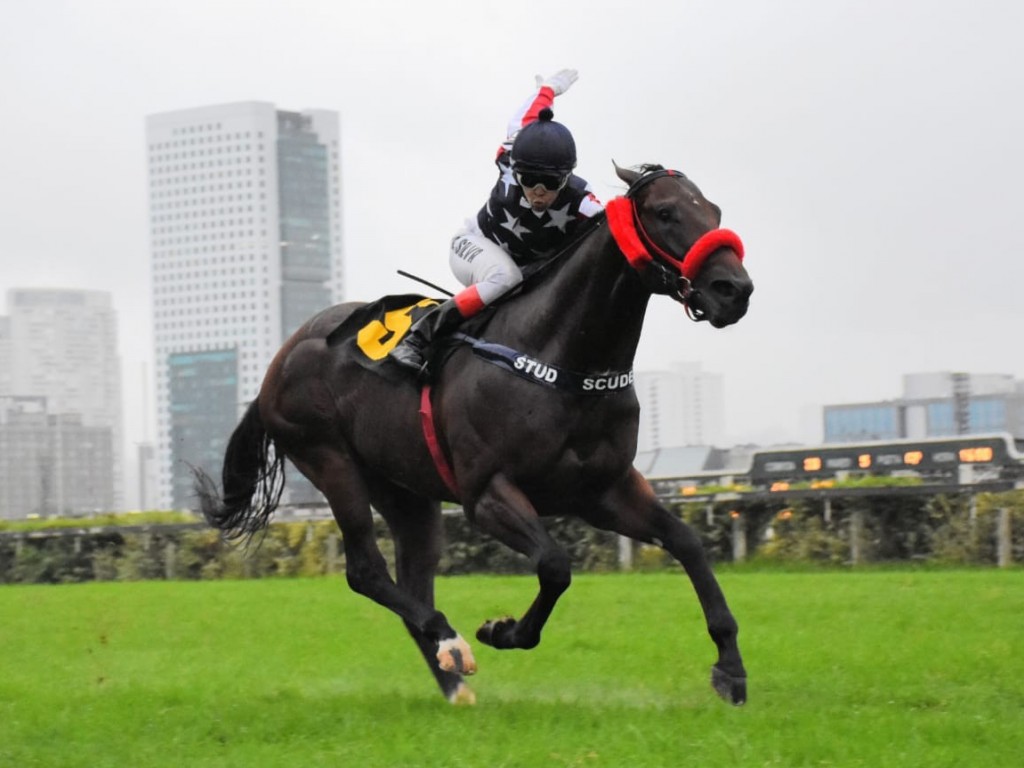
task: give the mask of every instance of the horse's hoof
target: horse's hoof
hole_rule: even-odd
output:
[[[513,647],[509,641],[512,631],[516,624],[516,620],[510,616],[500,619],[487,621],[477,630],[476,637],[479,641],[492,647],[501,649]]]
[[[448,701],[454,706],[471,706],[476,704],[476,696],[473,690],[463,682],[460,682],[454,691],[448,695]]]
[[[439,667],[444,671],[458,674],[471,675],[476,672],[476,663],[469,645],[458,634],[455,637],[440,641],[438,647],[437,658]]]
[[[718,695],[726,701],[737,706],[742,705],[747,701],[746,677],[735,677],[716,666],[712,666],[711,685]]]

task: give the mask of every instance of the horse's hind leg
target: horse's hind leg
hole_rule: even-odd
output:
[[[570,559],[562,548],[551,538],[542,524],[533,506],[520,489],[503,475],[497,474],[473,506],[472,515],[478,527],[516,551],[529,557],[535,565],[539,583],[539,594],[519,621],[511,618],[487,621],[476,633],[480,641],[499,649],[517,648],[526,649],[535,647],[540,642],[541,632],[562,593],[569,587],[571,580]]]
[[[600,507],[584,518],[595,527],[613,531],[637,540],[660,545],[683,566],[692,583],[704,613],[709,633],[716,645],[719,653],[718,661],[712,668],[712,686],[721,697],[738,706],[746,701],[746,676],[737,641],[738,627],[708,562],[699,538],[693,529],[660,505],[646,481],[634,469],[627,478],[604,497]]]
[[[289,456],[302,473],[307,476],[326,497],[343,536],[348,584],[354,591],[371,599],[395,613],[434,645],[440,667],[452,673],[471,674],[475,671],[475,661],[468,645],[451,626],[445,616],[434,608],[432,603],[397,585],[390,576],[386,562],[377,544],[367,485],[360,470],[350,456],[341,449],[319,445],[289,452]]]
[[[391,484],[373,484],[371,495],[374,506],[385,519],[394,538],[396,566],[397,586],[430,607],[434,607],[434,580],[443,545],[443,530],[440,504],[411,494]],[[456,704],[475,704],[475,695],[459,673],[441,668],[438,643],[410,622],[404,622],[446,698]],[[463,652],[456,644],[449,644],[440,652],[450,657]],[[449,658],[445,666],[458,667],[455,658]]]

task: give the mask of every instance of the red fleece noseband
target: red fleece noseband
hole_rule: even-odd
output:
[[[693,244],[681,261],[667,253],[652,242],[648,236],[641,238],[642,229],[638,231],[634,203],[629,198],[615,197],[606,206],[606,215],[613,238],[630,265],[641,272],[653,259],[649,251],[654,249],[661,258],[675,266],[687,280],[693,281],[710,255],[721,248],[731,248],[740,260],[744,260],[744,250],[742,241],[733,231],[721,228],[708,231]],[[644,244],[646,238],[648,245]]]
[[[742,262],[744,255],[743,245],[739,237],[730,229],[718,228],[707,232],[696,241],[686,254],[680,267],[683,276],[692,281],[696,278],[708,257],[716,251],[722,248],[728,248],[734,251],[738,259]]]

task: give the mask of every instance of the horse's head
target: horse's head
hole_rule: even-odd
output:
[[[721,212],[718,206],[706,199],[698,188],[683,174],[654,165],[642,166],[639,171],[616,167],[617,176],[631,186],[624,197],[609,202],[608,220],[619,247],[653,292],[668,294],[685,305],[690,316],[696,320],[707,320],[717,329],[739,321],[747,311],[753,284],[742,263],[743,247],[738,237],[729,230],[720,229]]]

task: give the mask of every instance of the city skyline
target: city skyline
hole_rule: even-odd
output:
[[[155,438],[156,426],[143,417],[157,397],[142,382],[154,377],[150,310],[144,116],[185,107],[255,99],[288,106],[320,105],[339,111],[344,192],[345,299],[361,300],[422,289],[395,273],[400,268],[451,289],[446,250],[453,231],[478,209],[493,181],[493,156],[510,114],[538,75],[575,67],[581,78],[558,103],[556,118],[574,130],[581,173],[605,201],[622,192],[611,166],[656,162],[685,171],[723,211],[723,223],[743,237],[756,290],[745,322],[722,332],[688,322],[675,302],[652,299],[635,369],[656,370],[691,359],[724,376],[728,441],[767,445],[803,437],[802,416],[827,403],[880,400],[896,394],[904,371],[1000,372],[1024,378],[1024,362],[1010,340],[1024,318],[1015,288],[1024,281],[1024,238],[1016,224],[1024,159],[1024,108],[1012,97],[1024,85],[1023,6],[989,0],[888,3],[726,2],[694,5],[655,0],[637,15],[600,0],[582,15],[576,7],[525,0],[510,18],[484,3],[377,4],[356,25],[344,5],[304,0],[284,6],[196,2],[123,4],[102,0],[79,6],[43,1],[12,6],[0,31],[7,120],[0,121],[0,216],[0,294],[12,287],[51,286],[111,290],[120,316],[127,445]],[[515,42],[513,56],[496,55],[496,29]],[[556,31],[557,45],[537,27]]]
[[[955,381],[961,378],[967,383],[965,392],[971,399],[971,420],[983,419],[976,424],[966,423],[966,432],[978,434],[1005,431],[1017,438],[1024,438],[1024,415],[1024,382],[1007,373],[938,371],[901,373],[902,388],[877,402],[862,398],[843,403],[825,404],[818,413],[816,429],[823,433],[818,439],[761,444],[761,448],[796,443],[812,445],[858,440],[893,440],[954,435],[959,431],[952,422]],[[728,405],[724,393],[727,383],[720,374],[704,371],[701,363],[693,361],[673,364],[669,370],[636,370],[636,388],[642,409],[638,453],[647,454],[663,449],[694,447],[721,449],[748,449],[752,446],[722,438],[722,416]],[[52,359],[52,353],[20,370],[6,362],[12,358],[11,314],[0,313],[0,381],[0,399],[43,402],[42,411],[62,416],[72,436],[79,428],[95,426],[95,410],[75,405],[64,389],[47,396],[43,389],[23,385],[34,369],[36,379],[53,382],[69,375],[58,366],[44,372],[38,365]],[[107,329],[107,339],[119,336],[116,307],[105,292],[64,288],[40,287],[12,289],[6,299],[12,305],[11,298],[47,308],[71,296],[73,305],[89,306],[113,320],[113,334]],[[132,509],[148,507],[131,502],[146,493],[138,478],[147,471],[143,464],[155,458],[146,452],[146,440],[123,444],[123,477],[114,507]],[[885,411],[886,428],[879,432],[838,432],[829,437],[829,420],[848,412],[854,426],[866,417],[876,418],[876,411]],[[940,406],[943,422],[930,424],[922,408]],[[100,388],[85,384],[68,388],[96,395]],[[233,416],[224,419],[224,440],[236,424]],[[98,369],[93,367],[83,371],[82,381],[94,379]],[[53,335],[52,329],[42,333],[38,343],[46,343]],[[97,440],[95,430],[82,436],[86,443]],[[23,336],[38,325],[24,322]],[[653,433],[651,419],[665,418]],[[87,332],[96,327],[82,322],[79,332]],[[87,351],[79,354],[77,360],[96,358]],[[257,387],[262,378],[262,370],[253,379]],[[117,449],[110,447],[112,463]],[[73,438],[67,449],[77,444]],[[86,413],[84,426],[79,422]]]
[[[7,291],[0,329],[0,472],[0,516],[12,516],[12,511],[56,513],[79,512],[104,507],[125,508],[122,375],[118,350],[118,323],[110,292],[46,288],[20,288]]]

